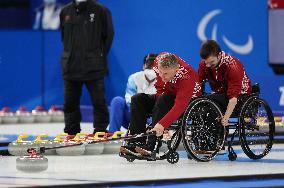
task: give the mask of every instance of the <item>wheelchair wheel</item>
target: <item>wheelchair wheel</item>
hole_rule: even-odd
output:
[[[239,119],[239,129],[241,145],[244,152],[249,158],[254,159],[260,159],[267,155],[271,149],[273,144],[274,137],[275,131],[275,123],[272,111],[269,106],[264,100],[259,98],[256,96],[251,96],[245,103],[241,111]]]
[[[175,151],[171,151],[167,153],[167,161],[172,164],[174,164],[178,162],[179,160],[179,154]]]
[[[224,144],[225,139],[226,131],[224,127],[221,123],[222,113],[219,108],[214,102],[209,99],[205,98],[198,98],[190,103],[185,112],[182,119],[182,137],[184,146],[188,154],[194,159],[198,161],[204,161],[204,162],[212,160],[222,148]]]
[[[159,157],[162,159],[167,159],[168,157],[168,153],[171,153],[176,151],[181,141],[181,134],[180,129],[177,129],[174,133],[170,141],[170,145],[169,146],[168,145],[166,151]],[[169,150],[168,146],[169,147],[171,148]]]

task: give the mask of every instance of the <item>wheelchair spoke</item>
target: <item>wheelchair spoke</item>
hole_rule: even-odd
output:
[[[207,161],[212,160],[217,153],[224,144],[225,133],[224,128],[219,121],[222,116],[220,109],[210,100],[201,98],[194,101],[188,108],[183,117],[183,126],[182,130],[184,146],[188,153],[191,157],[198,161]]]

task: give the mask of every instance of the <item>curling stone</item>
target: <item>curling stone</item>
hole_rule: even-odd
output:
[[[32,109],[32,114],[35,118],[35,122],[43,123],[47,123],[51,121],[51,116],[47,111],[46,112],[42,106],[37,106],[33,111]]]
[[[32,123],[35,121],[35,117],[29,112],[25,110],[27,109],[24,107],[20,107],[16,112],[16,114],[18,117],[20,123]]]
[[[56,149],[56,153],[59,155],[66,156],[74,156],[83,155],[85,151],[85,146],[83,143],[82,145],[74,146],[67,147],[61,148]],[[77,144],[82,142],[85,141],[86,135],[88,134],[82,133],[77,133],[75,137],[72,139],[68,139],[65,141],[58,143],[57,147],[58,146],[65,146]]]
[[[34,143],[34,142],[30,140],[31,141],[22,141],[20,146],[21,150],[20,148],[21,154],[20,156],[24,156],[29,154],[27,150],[31,148],[34,148],[38,146]]]
[[[48,148],[52,148],[56,146],[56,143],[54,141],[50,140],[44,140],[41,138],[48,137],[48,134],[44,133],[39,135],[38,135],[36,139],[35,138],[34,142],[38,148],[43,147]],[[44,153],[44,155],[56,155],[56,153],[55,149],[51,149],[53,150],[46,150]]]
[[[61,143],[66,141],[70,135],[69,135],[66,133],[60,133],[62,134],[57,134],[53,141],[52,146],[53,147],[61,146],[60,145]],[[55,150],[55,154],[57,154],[56,149],[53,149],[54,152]]]
[[[29,136],[25,134],[22,134],[21,136],[20,134],[16,141],[12,141],[14,142],[9,143],[8,147],[8,151],[11,155],[18,156],[26,155],[28,154],[27,149],[34,147],[34,143],[31,141],[23,141],[23,138],[28,138]]]
[[[87,144],[85,150],[85,154],[88,155],[98,155],[103,153],[104,148],[104,144],[102,143],[94,143],[90,144]],[[105,132],[96,132],[95,135],[91,135],[94,137],[88,137],[88,140],[95,141],[99,140],[103,140],[105,135]]]
[[[16,124],[18,121],[18,117],[14,114],[16,113],[10,112],[10,108],[8,107],[3,107],[1,111],[0,112],[1,119],[3,124]]]
[[[115,154],[119,153],[120,149],[120,148],[122,144],[121,140],[116,140],[118,141],[114,141],[106,142],[104,144],[104,148],[103,153],[106,154]],[[112,136],[112,138],[118,138],[120,137],[125,133],[121,131],[116,131]]]
[[[35,153],[37,152],[33,151],[29,156],[25,156],[19,157],[16,159],[16,168],[17,170],[29,173],[33,173],[40,172],[44,171],[48,169],[48,159],[45,157],[41,155]]]
[[[52,106],[48,111],[48,114],[52,115],[51,116],[51,121],[54,122],[64,122],[64,113],[60,108],[56,106]]]

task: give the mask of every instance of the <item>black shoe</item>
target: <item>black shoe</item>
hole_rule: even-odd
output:
[[[135,151],[139,153],[144,156],[150,156],[154,150],[157,142],[157,137],[155,136],[150,136],[148,139],[147,144],[145,145],[136,146]],[[158,154],[159,151],[160,146],[161,148],[162,143],[159,139],[158,142],[158,144],[156,150]]]
[[[141,154],[140,154],[137,152],[136,152],[135,148],[138,146],[140,146],[144,144],[145,143],[137,142],[128,142],[125,146],[121,146],[120,149],[120,153],[123,155],[128,155],[141,156]]]

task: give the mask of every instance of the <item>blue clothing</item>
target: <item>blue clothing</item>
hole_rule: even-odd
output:
[[[143,72],[137,72],[139,73],[135,73],[129,76],[126,89],[125,92],[125,98],[127,103],[130,104],[131,102],[131,97],[136,94],[137,94],[138,90],[137,92],[137,83],[135,83],[135,78],[137,74],[141,74]]]
[[[120,130],[121,126],[122,126],[127,129],[129,125],[130,121],[130,107],[131,97],[137,93],[137,87],[134,80],[134,75],[136,74],[133,74],[129,76],[127,84],[125,98],[118,96],[113,98],[110,104],[110,113],[109,132],[113,133]]]
[[[112,99],[110,107],[110,119],[109,132],[113,133],[120,130],[121,126],[122,126],[127,129],[129,125],[130,119],[130,105],[129,103],[127,104],[125,99],[123,97],[117,96]]]
[[[36,14],[35,13],[35,18],[33,26],[33,29],[40,30],[55,30],[59,29],[59,14],[62,8],[62,5],[58,3],[52,5],[52,8],[48,9],[50,14],[48,14],[49,16],[45,18],[44,15],[46,7],[48,7],[48,5],[43,4],[35,10]]]
[[[156,78],[156,73],[152,70],[146,70],[138,72],[137,72],[129,76],[125,93],[125,98],[118,96],[112,99],[110,106],[110,115],[109,128],[109,132],[115,132],[120,130],[121,126],[122,126],[127,129],[129,125],[130,119],[130,109],[131,97],[136,94],[139,93],[154,94],[156,93],[156,89],[154,86],[154,81],[150,83],[149,83],[145,77],[147,76],[147,78],[151,80]]]

